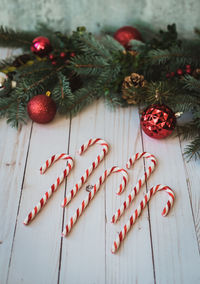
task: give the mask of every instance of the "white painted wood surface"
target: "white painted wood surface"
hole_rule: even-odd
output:
[[[200,283],[200,259],[199,255],[200,247],[200,161],[187,163],[183,157],[183,148],[185,143],[180,142],[178,138],[170,138],[160,141],[151,139],[142,133],[139,124],[139,113],[137,108],[118,109],[114,111],[105,106],[101,100],[87,108],[71,120],[57,115],[54,121],[47,125],[41,125],[30,122],[20,130],[16,131],[6,124],[6,120],[0,120],[0,284],[14,284],[23,283],[28,284],[59,283],[78,284],[102,283],[112,284],[153,283],[165,284],[172,283]],[[93,184],[105,169],[113,165],[125,166],[127,159],[133,154],[139,151],[147,151],[155,155],[158,160],[158,166],[131,206],[123,216],[118,224],[114,225],[110,223],[112,215],[128,194],[144,170],[145,163],[141,160],[129,171],[130,179],[126,191],[120,196],[115,195],[120,179],[120,174],[111,175],[76,224],[67,238],[61,238],[61,233],[64,225],[87,193],[84,186],[64,211],[60,206],[65,193],[69,191],[94,159],[99,151],[99,146],[95,146],[90,149],[81,157],[76,154],[79,146],[92,137],[100,137],[106,140],[110,145],[110,151],[106,158],[89,178],[87,184]],[[116,255],[111,254],[110,250],[116,234],[136,207],[146,191],[152,186],[161,183],[171,186],[176,194],[176,201],[168,217],[164,218],[160,214],[167,196],[163,193],[156,194],[133,227]],[[64,161],[57,162],[43,177],[39,173],[39,169],[42,163],[53,154],[61,152],[70,153],[75,159],[75,166],[69,176],[30,225],[24,226],[23,221],[29,211],[53,182],[65,165]],[[6,56],[7,50],[2,50],[1,57]]]

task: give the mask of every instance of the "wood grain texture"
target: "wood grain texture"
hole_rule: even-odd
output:
[[[17,223],[11,262],[9,268],[8,283],[56,283],[57,279],[60,253],[61,233],[62,218],[63,210],[60,206],[61,201],[64,195],[65,183],[61,184],[57,191],[48,202],[46,205],[31,223],[27,227],[22,223],[29,212],[40,199],[41,197],[58,176],[66,163],[65,161],[59,161],[47,171],[45,175],[41,176],[39,170],[40,166],[51,156],[56,153],[68,152],[69,120],[61,119],[57,116],[53,123],[46,125],[42,125],[34,124],[31,138],[26,170],[18,219]]]
[[[198,247],[196,239],[195,225],[193,221],[192,210],[190,201],[188,191],[181,151],[178,138],[170,138],[163,140],[153,140],[144,134],[143,136],[144,146],[144,150],[154,154],[158,159],[158,166],[155,174],[147,183],[149,187],[160,183],[168,185],[175,191],[176,199],[174,206],[168,216],[164,218],[161,215],[163,205],[161,201],[167,199],[161,194],[157,194],[150,203],[150,220],[153,244],[153,249],[155,266],[156,282],[159,283],[187,283],[191,281],[197,284],[200,280],[200,271],[199,273],[200,261]]]
[[[196,234],[199,250],[200,252],[200,195],[199,191],[200,179],[200,161],[198,160],[194,161],[196,160],[193,159],[188,162],[187,158],[183,155],[184,153],[184,149],[189,141],[180,141],[181,149],[183,157],[185,170],[185,174],[188,190],[192,211],[196,233]]]
[[[4,119],[0,121],[0,265],[0,284],[6,284],[35,283],[39,284],[48,283],[113,284],[152,283],[200,283],[200,259],[199,255],[200,227],[200,194],[199,187],[200,177],[199,173],[200,163],[193,161],[187,163],[183,157],[183,149],[185,142],[180,144],[179,138],[169,138],[161,141],[153,140],[142,133],[139,124],[138,108],[121,108],[112,110],[105,106],[103,101],[97,101],[71,120],[57,115],[53,122],[47,125],[39,125],[31,122],[18,131],[8,126]],[[138,161],[129,171],[129,183],[123,194],[119,196],[115,193],[120,181],[121,174],[112,174],[99,191],[70,233],[68,237],[62,239],[61,234],[64,226],[87,194],[85,185],[94,184],[103,171],[114,165],[124,167],[129,157],[137,152],[147,151],[155,155],[158,159],[158,165],[148,182],[144,185],[136,198],[117,224],[110,224],[112,215],[144,172],[147,163],[142,160]],[[163,193],[156,194],[128,234],[116,255],[111,254],[111,247],[116,234],[137,206],[145,193],[150,187],[159,183],[163,183],[172,187],[176,194],[176,200],[170,214],[164,219],[161,215],[162,208],[167,196]],[[43,194],[54,181],[65,165],[65,161],[60,161],[54,165],[42,177],[39,172],[39,168],[51,155],[60,152],[66,152],[75,157],[75,166],[64,184],[63,183],[34,220],[27,226],[23,226],[23,221],[27,214],[39,200]],[[108,154],[77,195],[64,210],[60,206],[64,196],[74,185],[99,152],[100,146],[96,145],[87,150],[81,157],[77,153],[79,147],[90,138],[103,137],[110,145],[110,150]],[[7,50],[1,51],[0,56],[8,54]]]

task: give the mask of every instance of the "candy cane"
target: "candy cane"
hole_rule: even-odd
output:
[[[44,174],[45,172],[52,164],[61,159],[66,160],[68,160],[68,163],[65,170],[63,172],[57,179],[55,182],[43,196],[38,203],[30,213],[29,213],[24,221],[24,224],[27,225],[31,222],[30,221],[34,219],[35,217],[47,202],[48,200],[57,189],[60,184],[62,183],[66,176],[68,176],[68,175],[71,170],[73,166],[73,161],[72,157],[66,154],[62,153],[63,154],[58,154],[54,155],[49,159],[47,160],[43,166],[41,166],[40,171],[41,174]]]
[[[140,178],[135,186],[131,192],[121,206],[112,217],[112,223],[116,223],[119,219],[125,210],[127,208],[128,208],[131,203],[139,191],[142,186],[149,177],[155,168],[155,167],[157,163],[156,159],[153,155],[146,152],[142,152],[144,153],[138,153],[131,157],[127,163],[126,166],[128,169],[134,164],[136,160],[138,160],[143,157],[149,159],[151,162],[147,170],[141,178]]]
[[[165,191],[169,196],[167,203],[162,212],[162,215],[165,216],[167,215],[170,209],[173,205],[174,199],[175,199],[175,195],[171,188],[167,186],[161,185],[157,185],[153,187],[152,187],[144,197],[137,209],[135,211],[133,215],[129,218],[128,222],[124,225],[122,230],[118,234],[113,244],[112,249],[111,248],[112,253],[115,253],[118,249],[121,243],[125,238],[130,229],[133,225],[137,219],[140,215],[142,211],[145,207],[148,202],[154,194],[158,191]]]
[[[66,226],[62,234],[62,236],[66,236],[69,233],[76,222],[86,208],[90,202],[94,197],[103,183],[111,173],[116,173],[121,172],[123,176],[122,181],[118,190],[117,193],[122,192],[125,188],[128,181],[128,176],[127,171],[118,167],[114,166],[109,170],[105,170],[104,174],[101,176],[100,177],[91,190],[86,198],[84,199],[79,207],[74,214],[70,219],[69,223]]]
[[[86,143],[81,146],[79,151],[79,155],[80,155],[87,150],[89,146],[91,146],[95,144],[99,144],[104,147],[103,148],[101,152],[97,157],[90,167],[87,169],[86,170],[83,176],[81,176],[81,177],[77,184],[75,184],[74,188],[70,191],[64,199],[62,204],[60,205],[63,207],[65,207],[72,199],[87,180],[90,175],[94,170],[100,163],[103,160],[109,149],[108,143],[103,140],[99,138],[97,139],[91,139]]]

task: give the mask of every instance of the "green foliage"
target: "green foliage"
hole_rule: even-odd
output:
[[[10,79],[17,81],[17,87],[4,96],[0,92],[0,117],[7,117],[8,123],[15,127],[27,121],[26,107],[28,102],[34,95],[50,91],[52,98],[56,103],[58,112],[67,115],[75,115],[85,107],[101,96],[109,106],[127,106],[127,102],[122,98],[121,89],[124,78],[132,73],[138,73],[144,76],[147,84],[140,88],[133,86],[129,89],[130,94],[134,95],[134,100],[143,106],[155,103],[162,103],[171,107],[175,111],[190,111],[193,117],[192,121],[179,127],[179,133],[185,139],[193,139],[186,149],[186,154],[192,157],[200,158],[200,78],[191,75],[177,76],[167,79],[166,74],[172,72],[176,73],[177,69],[181,68],[185,71],[185,66],[189,64],[193,70],[200,67],[200,38],[193,40],[179,40],[175,24],[168,25],[166,31],[161,31],[151,41],[143,42],[134,40],[130,42],[132,51],[128,51],[109,35],[105,35],[98,38],[87,32],[84,27],[80,27],[70,35],[52,30],[40,23],[34,31],[17,31],[0,27],[0,45],[8,47],[19,47],[26,51],[31,63],[14,64],[15,57],[0,61],[0,69],[7,73]],[[57,62],[54,66],[47,56],[43,61],[30,52],[31,41],[40,34],[49,38],[53,47]],[[68,56],[63,60],[58,56],[63,50]],[[76,57],[70,57],[71,52],[75,53]],[[199,30],[195,32],[199,35]]]

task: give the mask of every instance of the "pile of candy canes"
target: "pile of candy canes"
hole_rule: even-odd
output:
[[[175,195],[172,189],[165,185],[157,184],[159,185],[154,186],[147,192],[137,208],[117,235],[112,247],[111,252],[115,253],[131,228],[153,195],[158,191],[164,191],[168,194],[169,198],[162,212],[162,216],[166,216],[173,205]],[[105,170],[91,189],[84,200],[81,203],[65,227],[64,231],[62,232],[62,236],[67,236],[70,232],[77,221],[96,194],[108,176],[114,173],[122,173],[122,178],[121,183],[116,193],[120,194],[125,190],[128,180],[128,174],[125,169],[114,166],[111,169]],[[38,203],[28,215],[24,221],[24,225],[28,225],[32,221],[44,206],[59,186],[69,174],[73,167],[74,161],[70,155],[63,153],[54,155],[49,159],[45,163],[40,169],[40,173],[44,174],[51,165],[60,159],[67,160],[67,165],[62,173],[51,186],[48,191],[44,194]],[[142,186],[150,176],[157,164],[155,156],[146,152],[141,153],[137,153],[129,159],[126,165],[126,169],[130,169],[135,162],[141,158],[149,159],[150,164],[144,174],[139,180],[120,207],[113,216],[111,222],[115,224],[130,205],[140,190]],[[86,151],[89,147],[95,144],[98,144],[102,146],[102,150],[88,169],[87,168],[80,179],[66,196],[63,201],[61,206],[63,207],[67,206],[86,182],[91,174],[98,166],[105,157],[109,150],[109,146],[107,142],[99,138],[95,139],[91,139],[86,143],[82,145],[79,151],[79,155]]]

